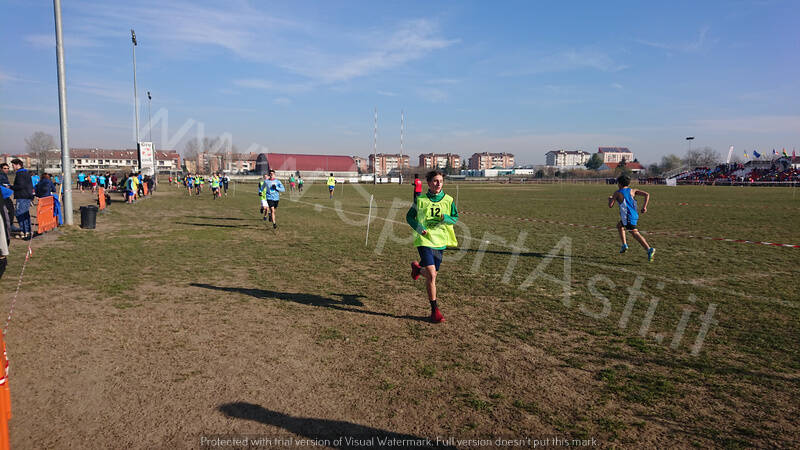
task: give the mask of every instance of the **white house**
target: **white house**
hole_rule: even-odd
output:
[[[566,168],[577,168],[577,166],[584,166],[591,156],[591,154],[580,150],[575,151],[561,150],[556,151],[550,151],[545,154],[546,158],[546,165],[552,167],[556,167],[561,169]]]

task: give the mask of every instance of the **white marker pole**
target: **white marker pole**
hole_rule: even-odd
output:
[[[458,202],[459,194],[459,185],[458,183],[454,183],[456,184],[457,192],[456,205],[459,205],[459,200]]]
[[[365,246],[369,245],[368,244],[368,240],[370,224],[371,215],[372,207],[373,196],[371,194],[370,199],[368,217],[367,228],[365,242]]]

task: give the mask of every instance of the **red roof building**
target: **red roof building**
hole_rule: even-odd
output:
[[[354,177],[358,175],[358,169],[354,160],[351,156],[328,155],[292,154],[276,153],[263,153],[258,156],[256,163],[256,172],[262,174],[271,169],[279,172],[278,176],[288,175],[290,173],[300,172],[305,176],[314,176],[317,174],[326,174],[333,173],[337,176],[347,176]]]
[[[635,173],[641,172],[645,170],[645,169],[640,163],[636,162],[626,162],[625,168]],[[598,170],[602,171],[609,170],[613,171],[618,167],[620,163],[614,163],[608,162],[600,166]]]

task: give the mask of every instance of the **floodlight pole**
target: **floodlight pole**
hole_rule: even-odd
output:
[[[54,0],[55,31],[56,35],[57,68],[58,80],[59,106],[61,145],[62,167],[63,212],[64,223],[67,225],[74,225],[73,216],[71,162],[68,140],[67,109],[66,98],[65,75],[62,30],[61,5],[60,0]]]
[[[377,109],[375,106],[374,115],[374,153],[373,158],[374,156],[373,173],[373,184],[377,184],[377,163],[378,165],[377,156],[377,129],[378,123],[377,125],[378,116]]]
[[[133,65],[134,87],[134,96],[135,118],[135,132],[136,136],[137,152],[139,151],[139,141],[140,143],[139,130],[138,102],[137,89],[136,66],[135,50],[137,43],[135,32],[132,28],[131,32],[133,55]],[[141,170],[141,167],[138,168]]]

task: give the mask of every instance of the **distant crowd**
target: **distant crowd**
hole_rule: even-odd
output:
[[[781,160],[777,160],[768,167],[753,168],[739,163],[721,164],[714,168],[700,167],[691,170],[677,176],[678,181],[701,184],[726,184],[784,182],[800,182],[800,171],[794,168],[789,164]]]

